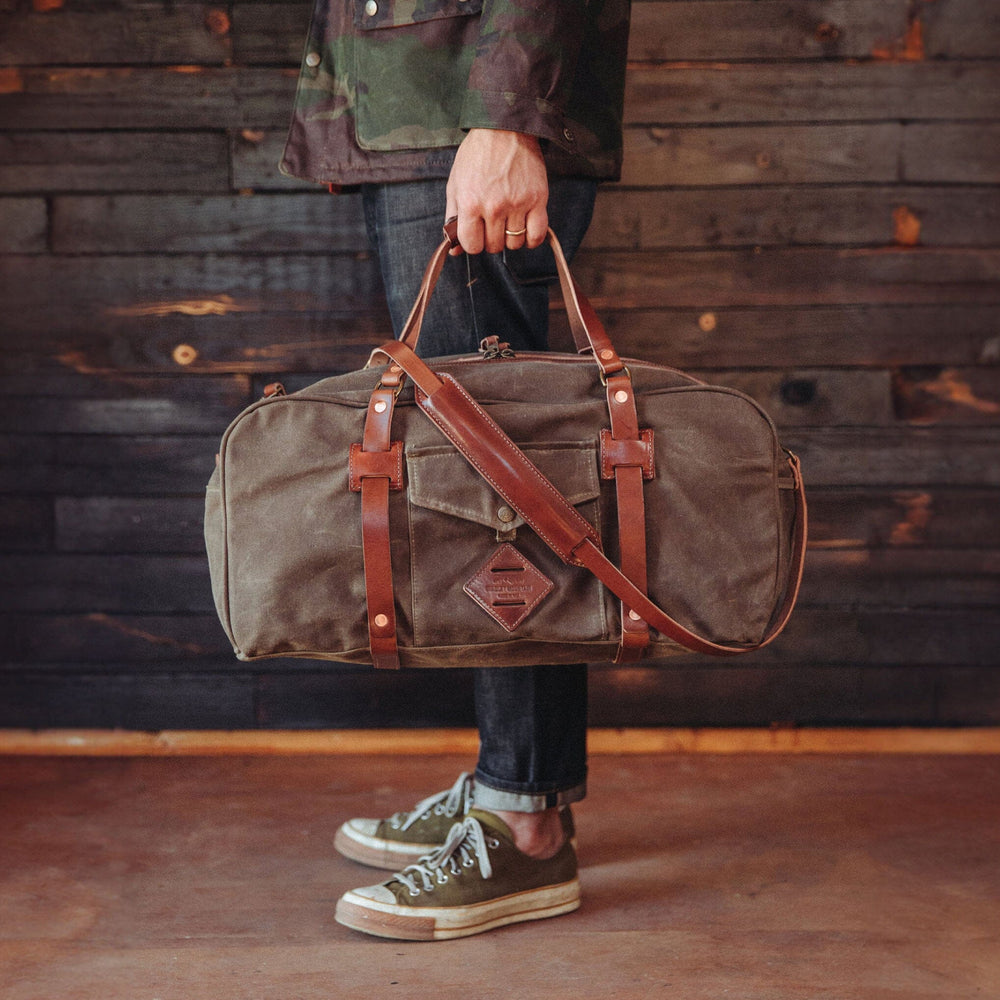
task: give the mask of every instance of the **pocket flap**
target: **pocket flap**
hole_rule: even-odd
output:
[[[380,0],[370,5],[362,0],[355,0],[355,22],[357,27],[366,31],[410,25],[451,18],[479,15],[482,10],[483,0],[425,0],[415,4],[411,2],[397,2],[397,0]]]
[[[523,517],[512,509],[469,464],[461,454],[451,447],[442,446],[415,450],[406,454],[409,498],[411,504],[460,518],[499,530],[512,530],[525,524]],[[520,445],[525,455],[573,506],[598,499],[601,490],[595,446],[592,442]]]

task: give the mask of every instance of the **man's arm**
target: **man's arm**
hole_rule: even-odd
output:
[[[584,0],[484,0],[479,42],[469,77],[461,123],[468,131],[458,150],[448,183],[447,217],[458,216],[458,240],[467,253],[493,252],[541,245],[547,233],[548,180],[539,140],[554,142],[572,149],[572,134],[563,121],[563,105],[570,88],[583,35]]]

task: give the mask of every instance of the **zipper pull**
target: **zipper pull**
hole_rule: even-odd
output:
[[[510,349],[509,343],[500,341],[499,337],[495,335],[484,337],[480,344],[480,350],[483,356],[483,360],[492,360],[498,358],[511,358],[515,357],[514,351]]]

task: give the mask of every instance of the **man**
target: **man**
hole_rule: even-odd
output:
[[[589,225],[598,180],[618,178],[621,161],[621,114],[629,12],[626,0],[318,0],[310,30],[282,171],[337,187],[361,185],[369,240],[379,259],[394,328],[399,335],[446,217],[456,217],[458,242],[431,299],[417,348],[424,357],[473,352],[486,335],[496,334],[516,351],[547,349],[549,257],[543,245],[550,225],[571,258]],[[586,789],[586,667],[576,666],[482,668],[473,674],[480,750],[475,776],[461,775],[454,786],[387,820],[351,819],[338,830],[336,846],[346,857],[378,867],[404,869],[385,882],[346,893],[337,906],[338,921],[379,936],[413,939],[467,936],[512,922],[566,913],[580,905],[570,803],[582,799]]]

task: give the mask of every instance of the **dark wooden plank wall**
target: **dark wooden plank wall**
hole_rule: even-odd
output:
[[[624,349],[746,389],[765,403],[802,459],[811,491],[813,535],[800,609],[785,637],[767,651],[733,663],[686,658],[662,667],[593,670],[595,724],[997,724],[1000,720],[1000,102],[1000,10],[980,0],[669,0],[635,3],[628,90],[627,165],[622,184],[605,189],[577,272]],[[0,379],[0,542],[4,551],[0,725],[17,726],[233,727],[469,724],[468,677],[445,673],[396,676],[303,661],[242,665],[232,658],[213,613],[200,537],[201,495],[219,436],[231,417],[277,376],[292,387],[359,364],[388,329],[375,268],[366,254],[358,203],[281,178],[276,168],[309,11],[303,3],[0,0],[0,239],[3,369]]]

